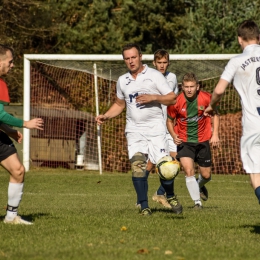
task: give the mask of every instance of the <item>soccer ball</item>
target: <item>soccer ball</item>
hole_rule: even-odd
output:
[[[159,160],[156,165],[156,171],[161,179],[166,180],[170,180],[176,177],[178,174],[180,170],[180,163],[176,160],[175,160],[170,156],[165,156]]]

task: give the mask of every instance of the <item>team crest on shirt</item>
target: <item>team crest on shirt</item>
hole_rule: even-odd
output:
[[[160,149],[161,154],[163,152],[165,152],[165,149]]]
[[[203,106],[199,106],[199,110],[204,110],[206,108]]]

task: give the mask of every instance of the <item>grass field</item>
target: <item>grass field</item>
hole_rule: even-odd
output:
[[[179,174],[176,180],[175,190],[184,209],[182,215],[176,215],[163,208],[150,199],[160,183],[155,173],[149,176],[149,200],[153,215],[148,217],[140,216],[135,207],[136,197],[131,180],[131,174],[117,174],[105,173],[101,176],[96,172],[81,171],[61,169],[41,169],[27,172],[24,194],[19,213],[23,218],[34,222],[33,226],[21,226],[7,225],[2,222],[4,217],[7,198],[8,175],[4,170],[0,170],[0,203],[1,207],[0,216],[0,234],[1,238],[0,249],[0,259],[57,259],[119,260],[150,259],[198,260],[231,259],[259,259],[260,225],[260,208],[250,185],[248,176],[242,175],[235,176],[229,175],[213,175],[212,181],[208,184],[209,200],[204,203],[204,209],[199,212],[192,209],[193,203],[190,198],[186,187],[183,174]]]

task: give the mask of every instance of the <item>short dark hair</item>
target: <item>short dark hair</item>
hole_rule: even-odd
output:
[[[251,20],[244,20],[238,27],[237,32],[238,36],[242,38],[245,41],[254,40],[258,40],[259,38],[260,32],[259,28],[255,22]]]
[[[169,61],[169,54],[166,50],[162,49],[158,49],[154,54],[154,61],[157,61],[155,60],[165,58]]]
[[[195,74],[190,72],[188,73],[187,73],[183,76],[182,81],[182,86],[184,82],[193,81],[191,82],[196,82],[196,84],[199,84],[199,82]]]
[[[1,44],[0,45],[0,55],[2,56],[6,55],[6,53],[8,50],[11,51],[12,55],[14,55],[14,52],[12,48],[8,46]]]
[[[140,56],[141,53],[142,55],[141,49],[139,45],[135,43],[127,43],[129,44],[125,44],[123,47],[122,52],[123,58],[124,56],[124,52],[125,50],[129,50],[133,48],[136,48]]]

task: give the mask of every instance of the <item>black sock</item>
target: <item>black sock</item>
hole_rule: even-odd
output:
[[[132,177],[133,184],[137,194],[137,201],[141,204],[141,208],[142,210],[146,208],[148,208],[148,198],[147,194],[148,190],[148,186],[147,177]]]
[[[166,197],[169,198],[173,197],[174,195],[174,179],[170,180],[164,180],[160,179],[161,184],[164,189],[166,193]]]
[[[165,194],[165,190],[161,184],[157,191],[157,195],[164,195]]]
[[[255,194],[258,199],[260,205],[260,186],[258,186],[255,190]]]

